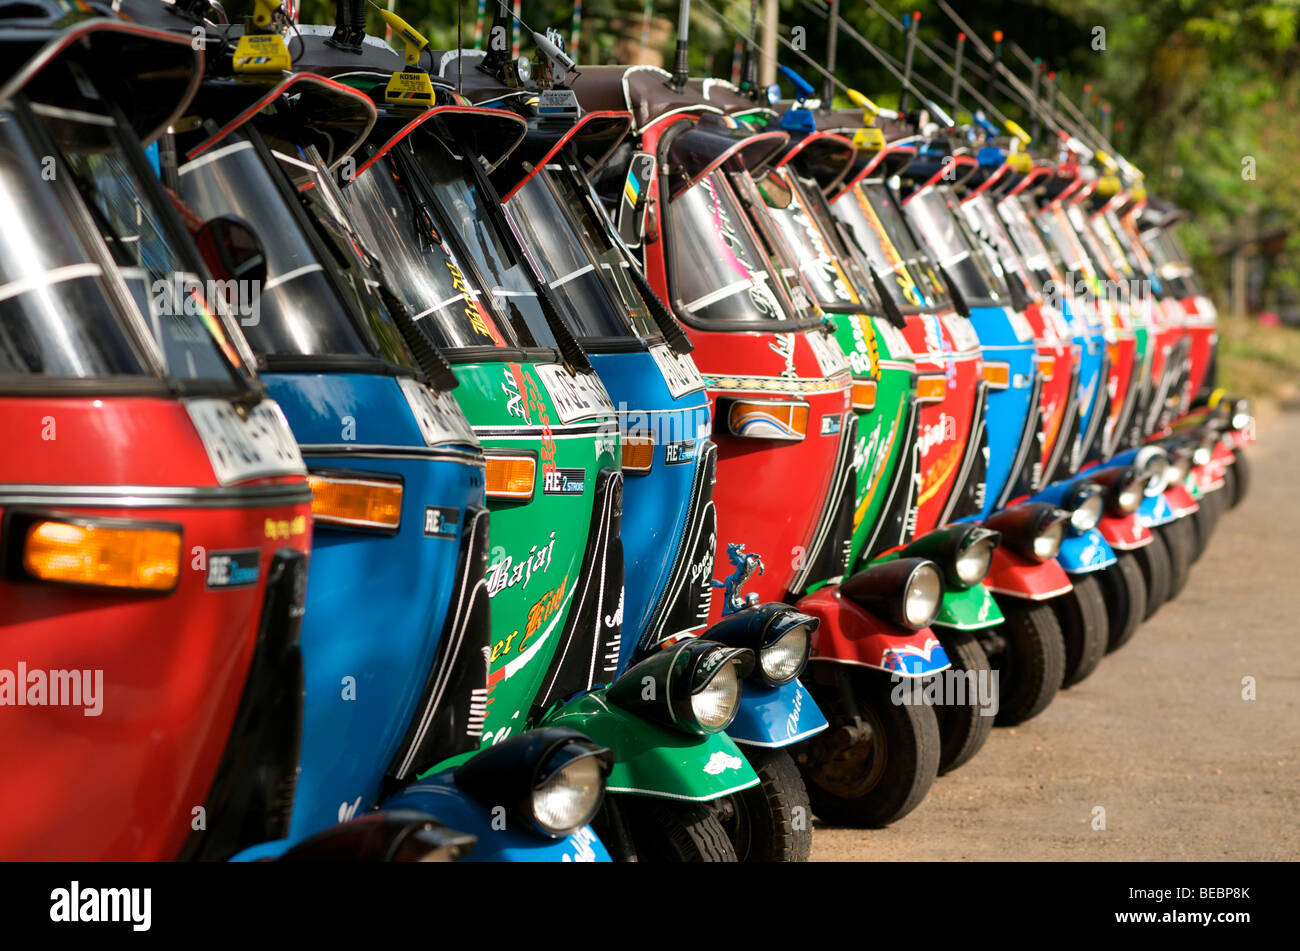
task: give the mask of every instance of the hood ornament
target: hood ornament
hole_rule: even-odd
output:
[[[725,588],[723,617],[749,606],[756,606],[759,602],[758,593],[742,594],[741,589],[756,571],[761,576],[764,572],[764,566],[761,556],[756,553],[746,553],[744,543],[729,543],[727,547],[728,559],[736,570],[723,581],[710,578],[710,585],[715,588]]]

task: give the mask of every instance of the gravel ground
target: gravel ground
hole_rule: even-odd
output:
[[[1019,728],[997,728],[975,760],[936,783],[920,807],[887,830],[858,830],[816,825],[813,860],[1300,860],[1300,517],[1295,498],[1300,461],[1300,407],[1289,411],[1261,421],[1259,443],[1249,450],[1253,476],[1251,493],[1238,508],[1225,512],[1205,554],[1193,567],[1188,588],[1141,627],[1135,637],[1083,683],[1059,694],[1047,711]],[[1255,678],[1256,700],[1242,700],[1242,679]],[[1104,808],[1105,830],[1093,829],[1097,806]]]

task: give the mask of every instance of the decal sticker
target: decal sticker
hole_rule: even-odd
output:
[[[667,465],[679,465],[694,462],[697,456],[695,442],[688,440],[686,441],[667,443],[665,447],[665,460]]]
[[[489,567],[487,580],[489,597],[494,597],[502,591],[520,584],[526,589],[534,573],[543,574],[549,569],[556,539],[556,532],[552,531],[546,544],[532,546],[527,556],[516,562],[513,556],[508,555]]]
[[[206,587],[210,589],[242,587],[255,584],[259,577],[260,550],[256,549],[210,552],[207,559]]]
[[[711,775],[718,775],[729,769],[741,769],[744,764],[743,760],[724,751],[718,751],[712,754],[708,762],[704,767],[704,773]]]
[[[922,648],[911,644],[895,648],[887,648],[882,652],[881,665],[885,670],[895,671],[912,676],[943,669],[951,665],[944,650],[937,639],[929,637]]]
[[[585,484],[586,470],[579,468],[558,468],[543,474],[543,493],[550,495],[582,495],[585,490]]]
[[[838,435],[841,430],[842,419],[839,415],[825,414],[821,420],[821,435]]]
[[[459,510],[454,507],[426,506],[424,520],[424,535],[428,537],[456,537],[459,520]]]
[[[779,374],[783,377],[797,377],[794,358],[796,346],[795,335],[791,333],[775,334],[775,339],[769,343],[769,348],[785,361],[785,369]]]

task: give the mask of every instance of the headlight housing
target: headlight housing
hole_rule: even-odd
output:
[[[903,556],[928,558],[941,567],[945,584],[954,588],[965,589],[981,582],[987,574],[991,564],[993,551],[1001,541],[999,532],[978,524],[964,523],[949,526],[930,532],[908,545],[899,553]]]
[[[986,520],[985,524],[1000,531],[1006,545],[1024,557],[1041,562],[1049,561],[1059,553],[1060,545],[1064,538],[1065,526],[1072,514],[1048,502],[1031,502],[1011,507],[995,514]]]
[[[1253,408],[1247,398],[1240,398],[1233,402],[1233,410],[1230,425],[1233,430],[1241,430],[1247,428],[1253,416]]]
[[[1064,507],[1070,511],[1070,525],[1073,531],[1081,533],[1094,529],[1099,522],[1104,510],[1104,491],[1101,486],[1084,479],[1073,486],[1064,501]]]
[[[752,676],[768,685],[777,686],[792,682],[804,671],[810,652],[812,636],[820,624],[819,620],[780,603],[766,603],[744,608],[725,617],[702,634],[704,639],[731,647],[748,648],[758,657]]]
[[[608,688],[607,695],[610,701],[626,709],[687,733],[706,734],[720,732],[730,725],[737,711],[741,692],[740,681],[753,670],[755,659],[753,651],[695,638],[690,638],[655,653],[628,670]]]
[[[1105,491],[1107,509],[1111,515],[1118,517],[1126,516],[1136,511],[1142,502],[1147,485],[1149,476],[1144,468],[1135,465],[1114,467],[1098,470],[1090,470],[1087,474],[1088,479],[1102,486]]]
[[[845,580],[840,587],[841,594],[867,610],[887,618],[897,625],[914,629],[928,627],[938,614],[943,592],[942,578],[938,566],[926,558],[908,557],[879,563],[871,566]]]
[[[1140,467],[1146,474],[1146,482],[1143,488],[1144,494],[1149,497],[1159,496],[1169,484],[1169,479],[1172,474],[1167,451],[1162,446],[1147,446],[1139,450],[1134,459],[1134,465]]]
[[[606,777],[613,763],[613,754],[576,731],[554,727],[525,732],[486,749],[459,767],[454,774],[455,783],[472,797],[487,806],[504,805],[517,818],[542,835],[552,838],[562,838],[588,823],[599,809],[603,799]]]

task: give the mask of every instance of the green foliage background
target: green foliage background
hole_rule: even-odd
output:
[[[1193,225],[1183,228],[1183,238],[1221,302],[1226,300],[1228,247],[1242,238],[1285,229],[1287,249],[1267,276],[1271,287],[1300,289],[1300,191],[1296,186],[1294,157],[1300,154],[1300,0],[1253,3],[1236,0],[1015,0],[1000,3],[952,2],[956,10],[987,43],[996,28],[1062,75],[1062,94],[1079,103],[1084,82],[1112,104],[1116,127],[1112,140],[1123,154],[1146,172],[1151,191],[1193,211]],[[750,0],[693,0],[691,23],[692,73],[729,76],[736,34],[720,17],[744,31],[750,16]],[[645,0],[588,0],[582,5],[579,62],[609,62],[640,39]],[[466,46],[472,42],[478,0],[399,0],[397,12],[417,26],[440,48],[455,45],[458,10]],[[841,32],[838,45],[838,78],[885,105],[895,103],[897,83],[856,42]],[[825,20],[807,8],[829,6],[821,0],[780,0],[779,33],[788,38],[801,28],[809,56],[825,63]],[[901,59],[902,35],[865,0],[841,0],[841,15],[867,37]],[[920,38],[953,43],[956,31],[932,0],[903,4],[896,0],[883,0],[882,6],[900,16],[909,9],[921,12]],[[554,0],[524,0],[521,16],[533,29],[559,28],[568,37],[572,26],[574,3]],[[655,0],[650,4],[666,64],[670,61],[678,3]],[[301,5],[300,22],[332,22],[333,3],[309,0]],[[778,59],[821,87],[816,71],[783,46]],[[949,85],[937,68],[918,55],[918,70],[947,89]],[[382,22],[371,10],[371,32],[382,33]],[[1104,29],[1105,49],[1096,49],[1097,26]],[[232,14],[243,13],[236,1],[229,6]],[[1253,164],[1254,180],[1242,174]]]

